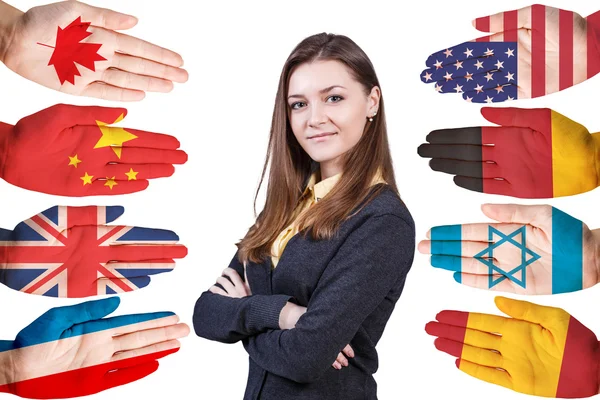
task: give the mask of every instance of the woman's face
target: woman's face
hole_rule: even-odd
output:
[[[379,99],[379,88],[374,87],[368,95],[364,93],[364,87],[352,77],[346,66],[338,61],[328,60],[301,64],[295,68],[289,80],[288,95],[288,114],[293,132],[298,142],[313,160],[320,162],[322,172],[325,163],[330,171],[340,156],[352,148],[362,136],[367,119],[377,110]],[[313,137],[320,134],[328,134],[320,138]]]

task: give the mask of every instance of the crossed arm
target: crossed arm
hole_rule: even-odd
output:
[[[376,308],[399,280],[404,281],[412,263],[414,252],[414,224],[392,213],[368,219],[348,238],[328,264],[307,306],[307,311],[298,320],[294,329],[280,329],[278,321],[281,310],[292,297],[285,295],[253,295],[241,298],[232,298],[205,291],[197,301],[194,313],[194,327],[198,335],[213,340],[230,343],[242,340],[244,347],[252,359],[265,370],[298,382],[308,382],[316,380],[329,368],[339,352],[351,341],[363,322]],[[230,266],[243,276],[243,267],[234,256]]]

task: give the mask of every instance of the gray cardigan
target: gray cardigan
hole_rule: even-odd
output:
[[[302,232],[290,238],[274,271],[270,257],[260,264],[248,262],[247,273],[252,295],[242,298],[232,298],[205,291],[196,302],[193,319],[194,329],[198,336],[225,343],[233,343],[241,340],[249,356],[249,373],[244,400],[331,399],[358,400],[377,399],[377,385],[372,375],[378,370],[378,359],[375,347],[402,291],[407,274],[412,264],[415,250],[415,231],[413,219],[405,205],[386,184],[385,189],[357,214],[342,223],[336,237],[332,240],[314,241]],[[308,308],[293,329],[281,330],[278,323],[280,311],[288,300]],[[354,349],[355,357],[348,359],[349,365],[339,370],[332,367],[337,355],[348,343]],[[243,265],[237,260],[237,252],[229,265],[244,279]]]

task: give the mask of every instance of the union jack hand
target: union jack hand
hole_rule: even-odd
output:
[[[134,291],[150,284],[150,275],[171,271],[175,266],[174,259],[186,257],[187,247],[177,244],[179,238],[173,231],[126,226],[112,226],[106,225],[122,215],[125,208],[118,206],[97,206],[77,207],[55,206],[19,223],[14,230],[0,230],[0,282],[13,289],[27,293],[55,297],[82,297],[120,293]]]
[[[459,93],[466,101],[480,103],[492,103],[518,99],[539,97],[565,89],[593,77],[600,71],[600,11],[585,18],[574,12],[536,4],[522,9],[503,12],[474,20],[473,24],[478,30],[492,34],[432,54],[426,61],[427,69],[421,73],[421,80],[426,83],[433,83],[438,93]]]

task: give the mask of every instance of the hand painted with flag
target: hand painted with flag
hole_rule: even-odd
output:
[[[186,257],[187,247],[177,244],[179,238],[173,231],[126,226],[107,226],[123,214],[125,208],[118,206],[98,206],[76,207],[55,206],[20,223],[12,231],[0,229],[0,282],[11,288],[25,293],[56,297],[69,297],[73,298],[129,292],[148,286],[152,275],[171,271],[175,266],[174,259]]]
[[[522,9],[503,12],[474,20],[473,25],[480,31],[492,34],[484,37],[436,52],[427,59],[426,64],[428,68],[421,73],[421,81],[434,85],[438,93],[458,93],[467,101],[477,103],[493,103],[511,100],[538,97],[560,91],[591,78],[600,71],[600,11],[585,18],[574,12],[536,4]]]
[[[582,398],[597,395],[600,382],[599,375],[600,347],[596,335],[563,309],[544,306],[499,296],[495,298],[496,307],[509,317],[470,312],[444,310],[437,314],[436,321],[429,322],[425,327],[426,333],[437,337],[434,342],[437,349],[457,358],[456,365],[462,371],[478,379],[522,393],[539,396],[561,398]]]
[[[74,95],[121,101],[137,101],[145,98],[145,92],[170,92],[174,82],[186,82],[189,74],[182,68],[183,60],[179,54],[145,41],[117,32],[135,27],[137,19],[132,16],[74,1],[65,1],[32,8],[25,13],[0,2],[0,32],[0,59],[7,67],[25,78],[55,90]]]
[[[127,109],[58,104],[22,119],[14,126],[0,123],[0,177],[12,184],[26,189],[55,195],[72,196],[114,195],[137,192],[147,188],[151,179],[170,176],[174,173],[174,164],[184,164],[187,160],[187,154],[179,148],[180,142],[173,136],[126,128],[115,127],[110,125],[121,121],[127,113]]]
[[[548,198],[574,195],[592,190],[600,185],[600,133],[590,134],[585,127],[550,109],[531,109],[483,107],[480,112],[489,121],[500,126],[486,127],[470,127],[432,131],[427,137],[428,143],[419,146],[418,153],[423,157],[432,158],[429,165],[433,170],[453,174],[456,185],[474,191],[524,198]]]
[[[482,210],[484,214],[499,223],[483,223],[436,226],[427,232],[427,239],[417,244],[420,253],[431,254],[431,265],[436,268],[453,271],[455,280],[465,285],[483,289],[524,294],[555,294],[578,291],[596,285],[600,278],[598,255],[600,251],[600,230],[591,231],[583,222],[553,207],[544,205],[484,204]]]
[[[157,370],[159,364],[157,360],[178,351],[181,345],[178,339],[189,335],[189,326],[179,322],[179,317],[171,312],[160,312],[103,318],[116,310],[120,302],[118,297],[110,298],[50,309],[19,333],[14,341],[0,341],[0,363],[3,372],[0,376],[0,392],[11,393],[20,397],[39,399],[69,398],[89,395],[144,378]]]

